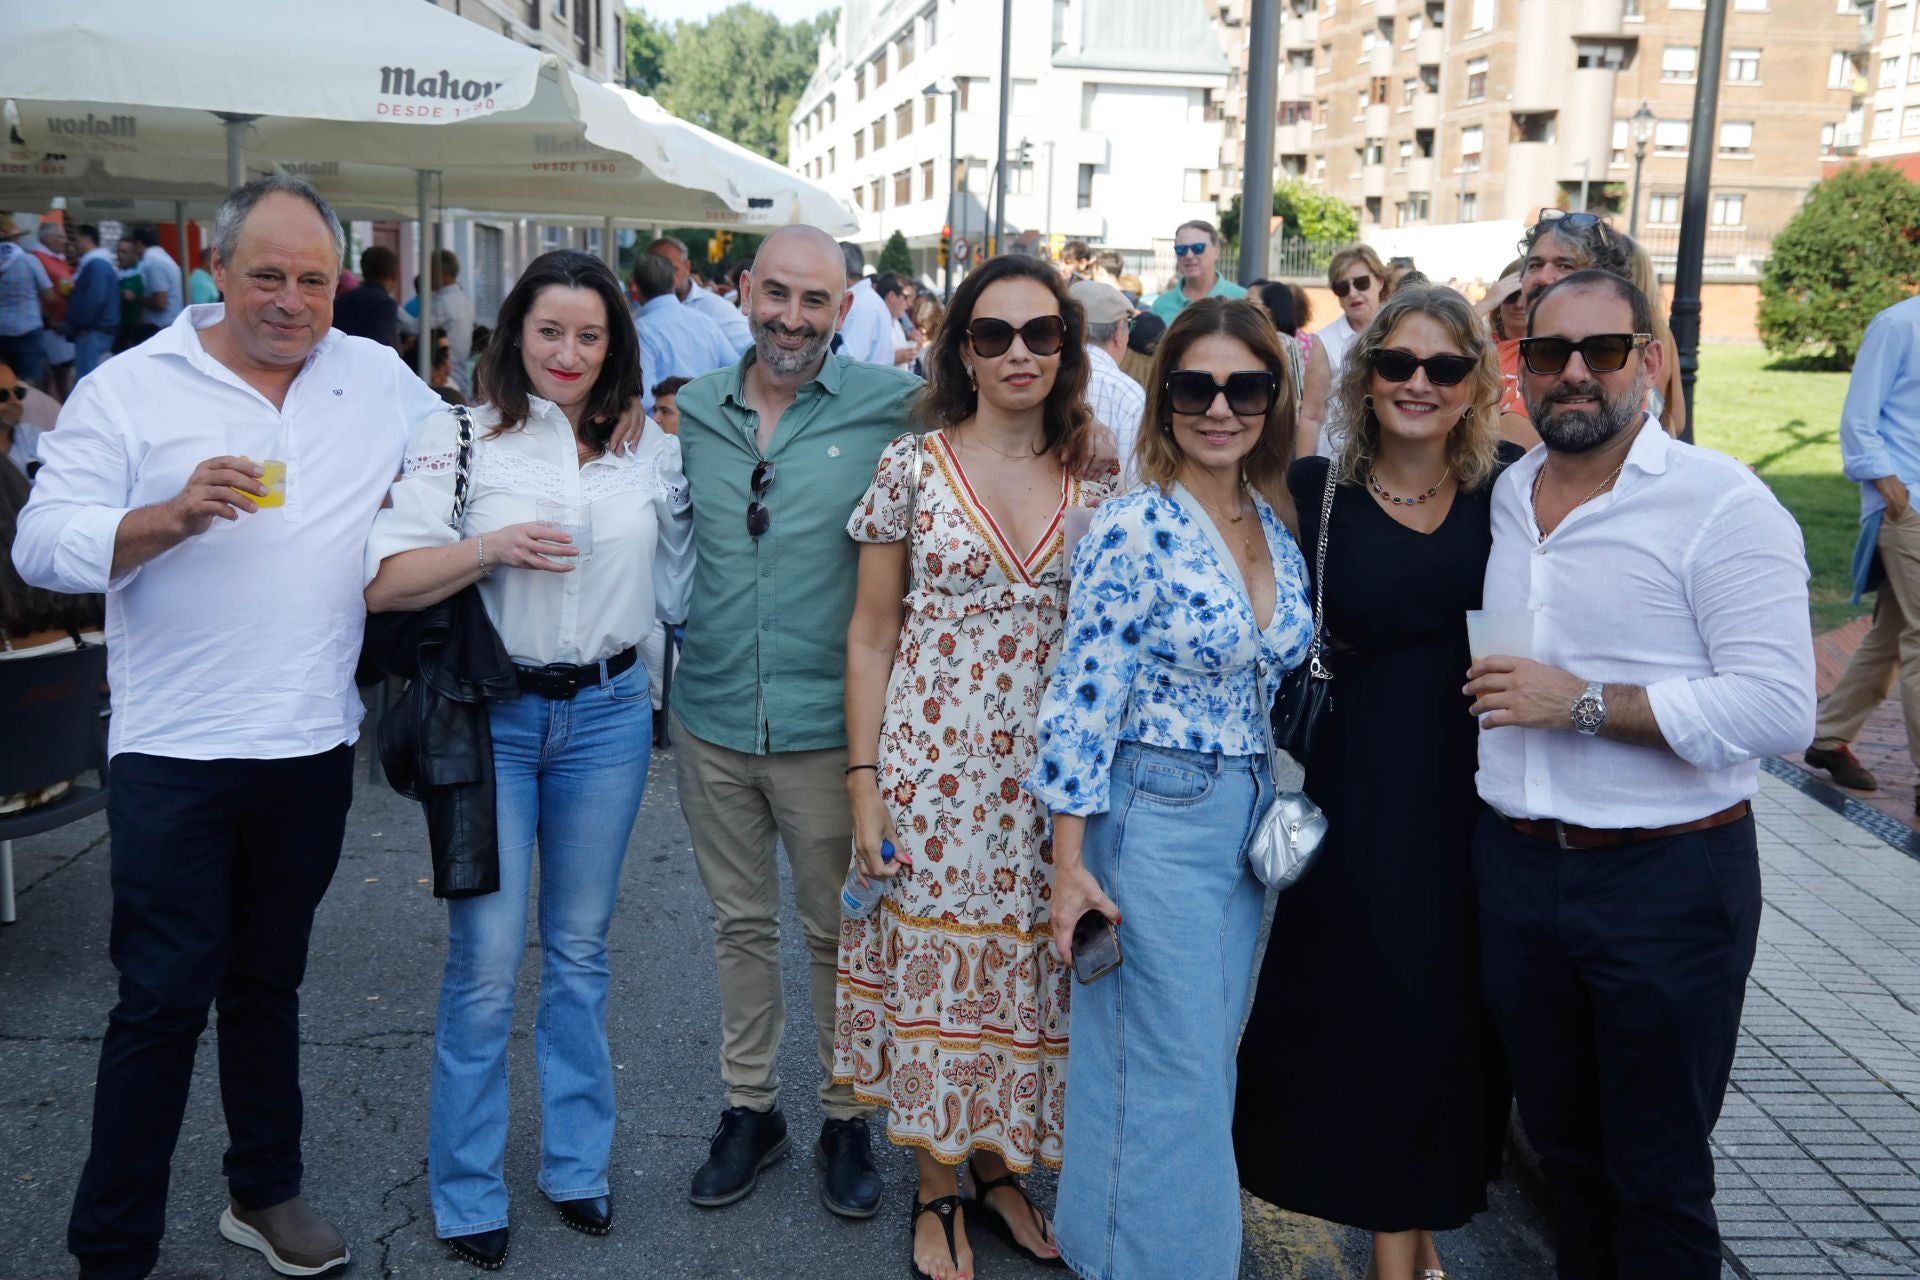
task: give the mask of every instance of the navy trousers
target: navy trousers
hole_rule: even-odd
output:
[[[70,1217],[68,1242],[86,1280],[140,1280],[154,1268],[164,1227],[170,1165],[187,1101],[198,1039],[217,1006],[219,1075],[229,1141],[223,1164],[231,1195],[246,1208],[265,1208],[299,1194],[301,1180],[298,997],[314,913],[336,869],[352,792],[352,749],[344,745],[316,756],[288,759],[191,761],[123,752],[114,758],[109,806],[113,903],[110,954],[120,977],[118,1002],[110,1015],[97,1074],[90,1149]]]
[[[1735,1053],[1746,982],[1754,957],[1762,900],[1753,818],[1704,831],[1608,849],[1572,850],[1520,833],[1490,812],[1476,830],[1473,853],[1479,895],[1483,986],[1509,1060],[1522,1122],[1542,1161],[1562,1280],[1718,1280],[1721,1264],[1709,1136],[1718,1120]]]

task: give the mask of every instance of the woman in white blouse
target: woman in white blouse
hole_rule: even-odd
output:
[[[607,1172],[615,1119],[612,1067],[606,1036],[607,934],[627,843],[644,791],[653,734],[648,674],[636,651],[658,620],[683,621],[693,565],[691,514],[677,440],[649,421],[636,449],[620,455],[607,447],[618,415],[641,390],[638,341],[615,278],[596,257],[565,249],[536,258],[505,301],[476,382],[475,441],[464,528],[450,528],[459,427],[452,413],[434,415],[415,431],[389,508],[379,513],[368,545],[370,611],[421,609],[477,581],[489,617],[520,674],[520,697],[491,705],[501,890],[486,896],[448,900],[449,944],[438,1011],[429,1134],[429,1180],[437,1231],[456,1255],[489,1270],[508,1252],[508,1194],[501,1172],[508,1125],[506,1058],[538,836],[542,973],[536,1032],[543,1114],[539,1186],[571,1228],[601,1236],[612,1227]],[[542,500],[575,508],[565,519],[576,535],[535,517]]]

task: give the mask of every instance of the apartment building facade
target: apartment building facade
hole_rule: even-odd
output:
[[[1634,117],[1644,103],[1650,115],[1640,191],[1640,226],[1653,239],[1678,230],[1693,103],[1701,74],[1721,76],[1710,207],[1713,236],[1771,236],[1821,174],[1823,156],[1842,156],[1851,138],[1864,155],[1876,144],[1920,151],[1920,43],[1906,2],[1883,7],[1877,27],[1868,0],[1730,0],[1722,67],[1699,66],[1704,0],[1282,0],[1275,170],[1335,194],[1356,210],[1363,234],[1376,229],[1534,217],[1542,206],[1607,210],[1629,220],[1635,165]],[[1235,193],[1244,131],[1244,70],[1247,0],[1216,0],[1213,16],[1233,68],[1225,108],[1221,206]],[[1861,71],[1870,64],[1881,79],[1870,92]]]
[[[1009,239],[1076,238],[1114,247],[1145,248],[1170,239],[1182,220],[1214,217],[1214,188],[1222,147],[1219,96],[1227,85],[1227,64],[1205,0],[1014,0],[1014,31],[1046,35],[1013,45],[1006,185]],[[874,254],[894,231],[903,233],[922,273],[932,275],[942,226],[977,249],[984,246],[996,147],[1000,51],[999,6],[964,0],[845,0],[835,30],[821,42],[818,68],[790,118],[789,166],[844,198],[861,218],[857,241]]]
[[[1920,34],[1915,5],[1907,0],[1860,0],[1857,42],[1852,49],[1833,54],[1837,68],[1843,59],[1853,72],[1854,105],[1839,128],[1823,132],[1823,151],[1829,172],[1856,162],[1889,163],[1914,180],[1920,180]]]
[[[582,74],[600,83],[619,80],[623,73],[625,0],[429,0],[433,4],[523,44],[563,58]]]

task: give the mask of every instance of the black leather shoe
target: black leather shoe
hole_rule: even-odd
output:
[[[688,1198],[700,1207],[720,1207],[742,1199],[754,1191],[760,1171],[785,1156],[790,1146],[785,1118],[778,1108],[762,1114],[743,1107],[729,1107],[722,1113],[711,1144],[709,1158],[694,1175]]]
[[[503,1227],[494,1230],[444,1239],[443,1241],[453,1256],[484,1270],[493,1271],[502,1268],[509,1251],[509,1229]]]
[[[568,1227],[576,1231],[593,1236],[604,1236],[610,1233],[612,1222],[611,1204],[609,1195],[562,1201],[551,1201]]]
[[[820,1190],[822,1201],[831,1212],[848,1218],[869,1218],[877,1212],[880,1205],[882,1182],[873,1162],[867,1121],[863,1118],[824,1121],[816,1151],[816,1162],[825,1170]]]

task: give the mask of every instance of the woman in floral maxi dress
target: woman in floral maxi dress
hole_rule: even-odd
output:
[[[1048,817],[1018,785],[1034,757],[1034,724],[1050,656],[1060,641],[1067,596],[1067,512],[1109,496],[1110,485],[1073,479],[1064,460],[1076,456],[1089,421],[1082,400],[1087,368],[1082,311],[1037,260],[997,259],[963,283],[933,351],[932,379],[921,410],[933,432],[894,440],[848,529],[864,546],[848,658],[849,787],[861,866],[887,883],[875,913],[842,922],[835,1077],[886,1112],[889,1139],[915,1149],[921,1178],[914,1204],[915,1270],[938,1280],[973,1272],[965,1217],[984,1223],[1042,1262],[1057,1261],[1048,1225],[1013,1179],[1037,1162],[1058,1168],[1064,1105],[1069,976],[1048,945],[1052,875]],[[976,1199],[958,1200],[958,1165],[971,1162]],[[883,837],[899,850],[892,866],[877,856]]]

